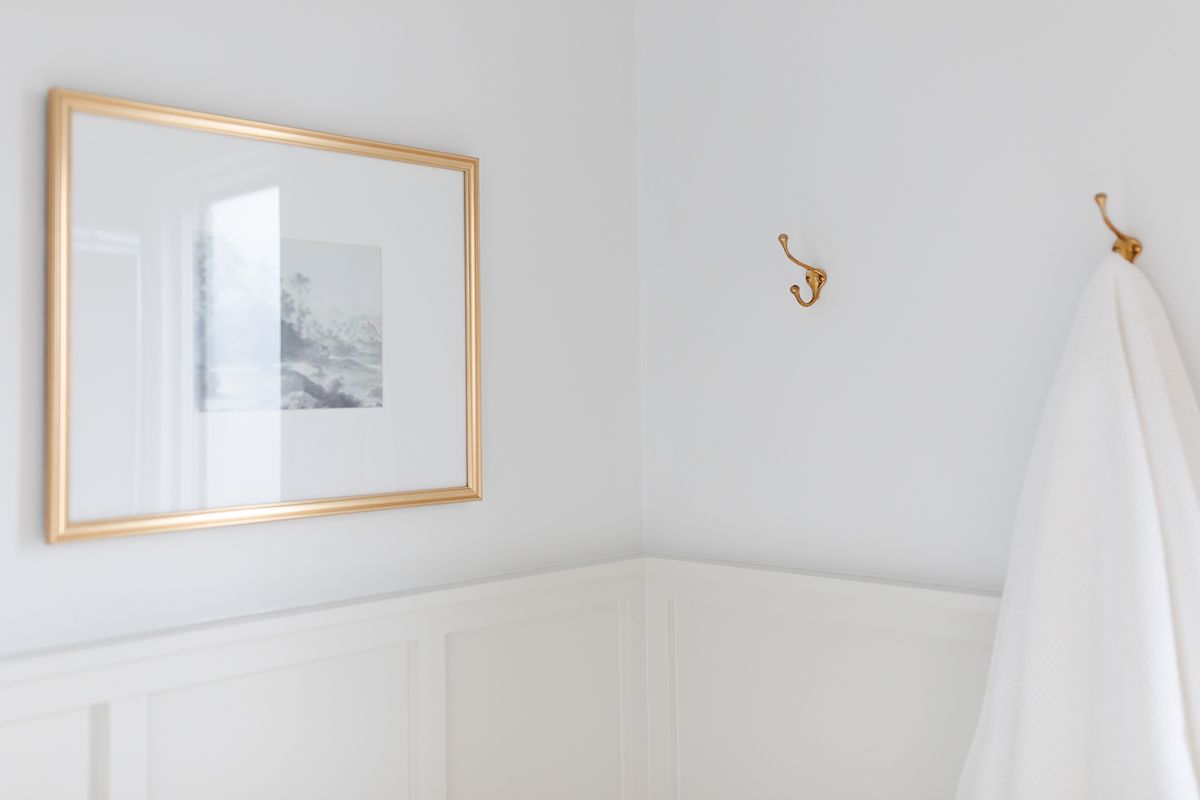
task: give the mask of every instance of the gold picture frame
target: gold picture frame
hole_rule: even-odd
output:
[[[56,88],[48,92],[46,248],[45,539],[50,543],[149,533],[177,531],[363,511],[476,500],[481,499],[482,463],[481,445],[480,328],[478,261],[478,158],[463,156]],[[78,112],[152,124],[454,170],[462,173],[464,205],[465,296],[464,300],[466,415],[466,477],[461,486],[154,513],[96,519],[72,520],[69,507],[71,399],[72,118]]]

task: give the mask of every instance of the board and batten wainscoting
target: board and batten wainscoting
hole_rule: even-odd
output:
[[[887,798],[891,800],[950,800],[982,697],[995,622],[996,598],[967,593],[654,557],[638,558],[196,627],[0,662],[0,797],[20,800],[156,800],[297,798],[538,800],[691,800],[727,798]]]

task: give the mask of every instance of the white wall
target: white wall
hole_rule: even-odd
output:
[[[650,550],[952,584],[995,587],[1002,583],[1009,532],[1025,461],[1075,303],[1092,267],[1112,242],[1090,198],[1107,190],[1116,218],[1146,243],[1140,263],[1163,295],[1194,378],[1200,377],[1200,289],[1195,221],[1200,215],[1200,105],[1193,101],[1200,54],[1194,43],[1200,10],[1194,3],[1024,1],[984,3],[805,0],[640,0],[638,23],[640,246],[644,343],[646,539]],[[804,275],[786,261],[775,240],[786,231],[797,256],[827,268],[830,280],[816,308],[800,309],[787,289]]]
[[[0,664],[0,796],[48,800],[184,800],[188,798],[421,798],[425,800],[614,800],[767,800],[802,797],[949,800],[978,710],[995,620],[996,599],[959,593],[664,559],[635,558],[590,567],[193,629]]]
[[[637,550],[640,543],[640,459],[634,197],[633,4],[553,0],[305,3],[231,0],[197,3],[0,0],[0,357],[9,367],[0,403],[0,652],[18,651],[221,617],[444,582]],[[43,107],[45,90],[55,85],[478,156],[481,160],[481,218],[485,496],[484,502],[51,547],[42,544]]]
[[[1188,312],[1200,285],[1188,251],[1200,204],[1191,174],[1200,171],[1200,108],[1189,100],[1200,56],[1189,40],[1200,12],[1185,3],[918,3],[751,0],[357,2],[328,6],[271,1],[184,3],[0,0],[0,352],[10,365],[10,389],[0,400],[0,653],[633,551],[649,550],[969,586],[999,586],[1022,468],[1075,300],[1094,262],[1110,243],[1089,198],[1099,188],[1111,192],[1116,217],[1147,242],[1141,263],[1164,295],[1194,375],[1200,368],[1200,316]],[[485,502],[46,548],[41,542],[43,91],[53,84],[479,155],[482,159]],[[774,236],[786,230],[798,254],[829,268],[830,281],[820,305],[800,310],[786,289],[802,277],[781,255]]]

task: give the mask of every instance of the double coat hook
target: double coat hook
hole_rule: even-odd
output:
[[[780,234],[778,239],[787,258],[797,265],[806,270],[805,280],[811,290],[811,298],[806,302],[802,297],[800,288],[797,284],[790,287],[791,292],[799,304],[803,307],[811,307],[819,298],[822,290],[827,280],[827,276],[824,270],[805,263],[794,257],[788,249],[788,234]]]
[[[1097,193],[1094,199],[1101,212],[1104,223],[1117,238],[1112,246],[1112,250],[1120,255],[1132,264],[1143,249],[1141,241],[1120,231],[1109,218],[1106,206],[1108,196],[1104,193]]]

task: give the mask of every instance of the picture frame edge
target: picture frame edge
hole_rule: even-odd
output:
[[[331,515],[482,500],[482,414],[479,275],[479,158],[108,96],[54,86],[47,91],[46,174],[45,447],[44,535],[47,544],[203,529]],[[105,518],[72,522],[69,511],[70,243],[70,197],[71,115],[77,111],[150,123],[461,171],[464,177],[464,224],[467,386],[466,455],[466,483],[461,486]]]

